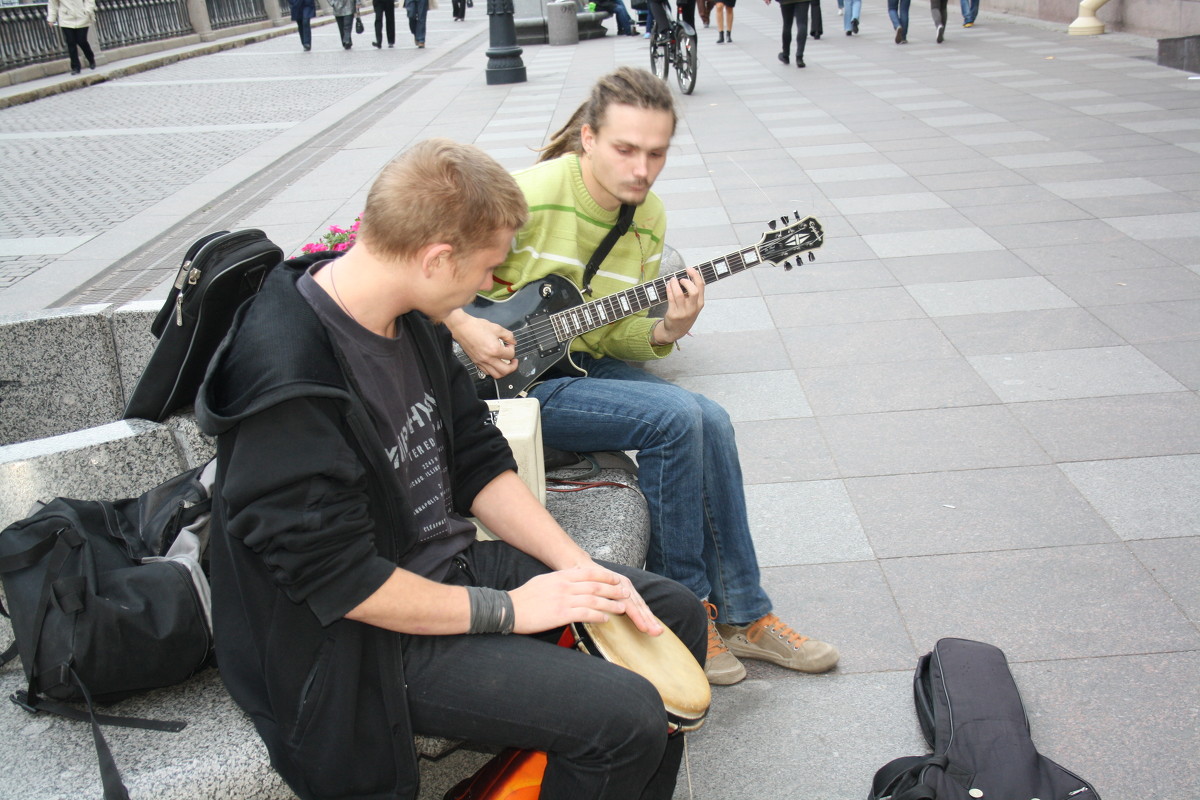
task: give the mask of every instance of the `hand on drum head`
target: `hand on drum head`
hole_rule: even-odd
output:
[[[664,630],[627,577],[597,565],[593,564],[551,572],[536,577],[509,593],[514,601],[515,633],[537,633],[576,622],[604,623],[610,615],[626,614],[639,630],[655,637]]]

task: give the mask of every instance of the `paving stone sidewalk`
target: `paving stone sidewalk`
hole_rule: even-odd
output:
[[[705,313],[680,352],[650,367],[686,387],[709,394],[728,408],[738,432],[751,518],[765,582],[783,618],[844,654],[839,668],[825,677],[797,675],[751,662],[745,683],[716,689],[708,726],[689,738],[688,771],[675,796],[700,800],[851,800],[865,796],[874,770],[896,756],[923,752],[910,695],[911,670],[943,636],[980,638],[1007,652],[1027,706],[1035,742],[1048,755],[1095,783],[1105,800],[1190,800],[1200,784],[1200,80],[1154,64],[1154,42],[1129,36],[1068,37],[1062,28],[988,13],[938,46],[924,5],[914,4],[908,45],[898,46],[881,8],[868,6],[859,36],[843,36],[826,2],[827,35],[805,52],[806,70],[777,62],[779,13],[763,4],[738,5],[734,43],[717,46],[715,29],[700,30],[700,71],[695,95],[679,98],[680,124],[658,191],[670,211],[669,240],[690,264],[757,242],[768,220],[795,211],[820,218],[827,238],[815,261],[791,270],[765,267],[710,287]],[[90,190],[128,205],[128,217],[114,223],[133,243],[147,244],[203,207],[179,199],[190,192],[217,198],[254,176],[259,161],[235,154],[214,167],[198,149],[247,139],[281,159],[302,151],[313,167],[247,193],[262,200],[223,209],[238,224],[262,227],[288,250],[360,211],[373,174],[397,151],[432,134],[476,142],[512,169],[533,162],[532,148],[566,120],[596,76],[618,64],[649,64],[643,39],[614,36],[569,47],[526,47],[529,81],[511,86],[486,86],[485,34],[426,66],[416,65],[392,86],[399,93],[316,159],[311,144],[347,111],[330,100],[320,127],[153,134],[191,139],[175,205],[140,206],[137,192],[60,180],[53,191],[46,176],[8,162],[9,179],[31,200],[4,206],[27,208],[41,191],[63,193],[64,224],[44,226],[45,237],[88,237],[112,206],[83,200]],[[324,64],[323,80],[275,83],[262,109],[244,96],[245,117],[224,122],[253,125],[295,120],[297,95],[334,96],[351,78]],[[193,83],[199,76],[223,74],[220,58],[278,76],[297,54],[206,56],[176,79],[188,79],[181,117],[198,97],[234,96],[258,84]],[[0,308],[78,289],[66,265],[70,252],[33,254],[28,273],[0,291]],[[135,108],[129,114],[156,128],[170,127],[171,113]],[[97,86],[64,99],[84,109]],[[130,137],[95,137],[98,153]],[[31,116],[21,131],[52,131]],[[367,71],[355,49],[346,71]]]

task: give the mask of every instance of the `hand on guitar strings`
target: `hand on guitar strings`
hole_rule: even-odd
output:
[[[686,335],[694,324],[704,305],[704,280],[698,270],[690,267],[686,269],[687,278],[681,279],[673,278],[667,282],[668,307],[664,317],[652,330],[652,343],[656,345],[666,345],[674,342]]]
[[[495,379],[502,378],[517,369],[518,363],[515,350],[515,336],[502,326],[488,320],[470,315],[462,311],[456,311],[447,317],[446,322],[454,338],[474,364],[480,368],[490,377]]]
[[[547,573],[535,577],[510,593],[513,601],[516,633],[537,633],[575,622],[603,623],[612,615],[625,613],[639,630],[655,637],[664,630],[627,577],[594,563]]]

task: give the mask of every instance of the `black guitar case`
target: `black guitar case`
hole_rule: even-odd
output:
[[[904,757],[891,761],[876,773],[868,800],[1070,800],[1100,800],[1093,785],[1039,753],[1033,745],[1023,704],[1003,652],[990,644],[957,638],[939,639],[933,650],[919,659],[914,679],[914,693],[918,717],[925,738],[934,751],[932,755]]]

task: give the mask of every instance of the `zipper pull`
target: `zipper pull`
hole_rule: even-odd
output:
[[[178,327],[182,327],[183,323],[182,306],[183,299],[182,294],[176,296],[175,309],[175,322]]]

